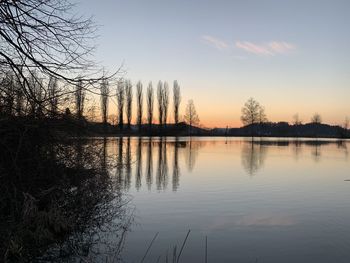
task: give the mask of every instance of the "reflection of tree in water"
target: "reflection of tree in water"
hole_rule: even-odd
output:
[[[132,220],[132,216],[126,204],[127,201],[109,174],[109,166],[106,155],[106,140],[91,141],[87,140],[58,140],[46,141],[42,139],[47,137],[35,135],[25,135],[21,148],[13,147],[5,150],[17,149],[20,157],[16,163],[18,175],[24,171],[26,176],[13,176],[13,170],[10,165],[12,161],[6,159],[9,153],[1,152],[0,157],[8,166],[1,165],[2,175],[0,179],[0,189],[2,193],[0,201],[0,246],[1,258],[10,262],[17,262],[37,260],[43,261],[66,262],[88,261],[93,262],[104,260],[108,258],[120,259],[120,254],[126,233]]]
[[[157,140],[151,138],[145,139],[140,138],[133,140],[129,138],[119,138],[117,147],[118,147],[116,159],[116,177],[121,187],[125,190],[130,189],[132,170],[135,170],[135,187],[138,191],[142,186],[142,174],[144,171],[146,184],[150,191],[153,183],[153,176],[155,176],[155,185],[157,190],[164,190],[167,188],[169,181],[169,153],[172,160],[172,190],[176,192],[179,186],[180,166],[179,159],[182,153],[183,154],[188,170],[192,171],[194,168],[200,146],[201,148],[206,142],[193,140],[189,141],[182,141],[178,138],[169,141],[164,137]],[[153,167],[153,162],[157,163],[155,167]],[[145,170],[141,169],[145,164]],[[143,158],[143,153],[147,156]],[[135,158],[135,162],[131,161]],[[133,164],[136,167],[132,168]]]
[[[153,175],[152,177],[153,171],[153,153],[152,137],[150,137],[147,144],[147,158],[146,175],[146,182],[149,190],[151,190],[151,186],[153,182]]]
[[[300,140],[299,139],[295,139],[297,140],[293,141],[293,146],[294,146],[293,148],[295,160],[298,160],[300,155],[302,152],[302,144]]]
[[[162,137],[159,142],[158,153],[158,162],[156,180],[157,190],[165,190],[167,186],[168,182],[168,173],[167,154],[167,142],[165,137]]]
[[[135,181],[135,186],[137,190],[139,190],[141,186],[142,167],[142,144],[141,146],[142,140],[140,136],[138,139],[136,154],[136,160]]]
[[[125,164],[125,174],[124,189],[130,189],[131,181],[131,157],[132,159],[131,152],[130,137],[127,137],[126,154],[125,159],[126,157]]]
[[[178,155],[179,141],[178,137],[175,138],[174,147],[174,153],[173,168],[172,185],[172,187],[173,191],[177,191],[177,190],[179,186],[180,166],[179,168]]]
[[[118,141],[118,153],[116,167],[116,176],[118,183],[119,186],[123,186],[124,184],[124,175],[123,170],[124,166],[123,157],[124,157],[123,152],[123,138],[119,138]]]
[[[206,143],[204,142],[192,140],[192,138],[190,138],[190,140],[186,142],[186,158],[185,158],[188,171],[192,172],[195,166],[196,161],[198,156],[199,150],[199,148],[203,146]]]
[[[338,140],[337,143],[338,150],[339,149],[343,150],[345,158],[346,160],[348,157],[348,152],[347,141],[342,140]]]
[[[315,162],[318,162],[320,160],[321,156],[321,145],[317,143],[316,143],[312,145],[312,155],[314,159]]]
[[[266,155],[267,149],[260,141],[245,141],[243,144],[242,149],[241,158],[242,165],[246,171],[250,176],[252,176],[260,169],[261,169],[264,163]]]

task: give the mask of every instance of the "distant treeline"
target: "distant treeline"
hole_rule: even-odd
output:
[[[212,135],[233,136],[243,136],[282,137],[312,137],[335,138],[350,138],[350,131],[342,127],[319,123],[295,124],[290,124],[286,122],[279,122],[275,123],[271,122],[267,122],[263,123],[256,123],[252,124],[239,128],[228,128],[224,129],[216,128],[210,131]]]
[[[107,79],[101,79],[97,92],[91,93],[91,90],[87,90],[86,85],[83,80],[78,81],[73,90],[67,88],[64,83],[59,83],[58,79],[54,77],[46,78],[36,72],[28,72],[28,80],[27,89],[31,91],[30,94],[23,92],[23,86],[14,74],[9,71],[2,75],[0,82],[0,117],[28,117],[32,119],[42,119],[46,118],[57,119],[64,117],[73,118],[80,121],[85,121],[96,122],[96,118],[90,115],[95,115],[94,108],[87,108],[87,104],[92,100],[91,96],[100,96],[100,110],[101,122],[106,126],[110,124],[117,126],[120,131],[125,130],[130,130],[134,123],[140,132],[143,129],[151,129],[153,124],[157,122],[157,127],[161,128],[165,128],[169,122],[170,102],[170,96],[172,95],[172,105],[173,124],[178,125],[180,121],[188,123],[190,127],[199,123],[199,118],[195,108],[193,100],[189,99],[184,116],[180,115],[181,92],[178,82],[174,81],[171,95],[168,83],[159,81],[155,90],[151,81],[144,92],[143,85],[139,80],[134,86],[130,80],[119,80],[114,88],[109,84]],[[109,106],[112,101],[116,104],[116,109],[112,114]],[[135,102],[136,104],[136,113],[133,112]],[[155,122],[155,112],[157,112],[157,119]],[[131,123],[134,116],[135,122]]]

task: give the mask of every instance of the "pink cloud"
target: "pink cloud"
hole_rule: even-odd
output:
[[[296,49],[295,45],[285,42],[272,41],[268,43],[262,44],[256,44],[251,42],[245,41],[237,41],[235,44],[236,47],[245,51],[251,53],[258,55],[267,56],[273,56],[277,54],[286,54]]]
[[[201,38],[204,42],[215,48],[219,50],[224,50],[229,48],[229,45],[224,41],[218,38],[208,35],[203,35]]]
[[[259,55],[273,55],[273,53],[269,51],[269,49],[268,48],[261,45],[259,45],[249,42],[245,41],[241,42],[242,41],[237,41],[236,43],[236,47],[244,50],[250,53],[256,54]]]
[[[287,53],[291,51],[296,49],[295,45],[288,43],[284,42],[280,42],[274,41],[268,44],[269,48],[274,52],[279,53]]]

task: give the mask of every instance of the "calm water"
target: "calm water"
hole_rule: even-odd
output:
[[[128,205],[134,209],[134,222],[127,234],[122,257],[125,262],[139,262],[155,234],[159,232],[144,262],[156,262],[161,255],[160,262],[164,262],[167,252],[171,254],[175,245],[179,250],[188,230],[191,230],[181,257],[181,262],[204,262],[205,254],[205,238],[208,237],[208,262],[350,262],[350,180],[350,174],[349,141],[297,139],[257,139],[253,140],[241,138],[126,138],[120,139],[114,138],[107,141],[107,153],[119,159],[119,165],[110,171],[116,177],[124,192],[132,198]]]

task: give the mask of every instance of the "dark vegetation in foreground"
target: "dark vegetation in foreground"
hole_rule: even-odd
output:
[[[93,143],[82,140],[67,140],[51,130],[46,129],[44,123],[39,124],[31,121],[27,123],[17,121],[16,125],[6,125],[2,123],[0,130],[0,192],[0,262],[26,262],[38,260],[38,256],[44,261],[66,262],[73,257],[77,259],[87,257],[93,262],[95,254],[105,253],[108,258],[118,259],[123,243],[125,233],[128,229],[131,218],[121,192],[108,172],[108,162],[106,155],[105,142]],[[115,243],[112,251],[96,252],[94,246],[98,239],[100,243],[108,239],[108,235],[113,235]]]

